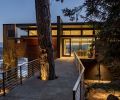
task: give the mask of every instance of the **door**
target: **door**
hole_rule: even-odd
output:
[[[63,48],[62,46],[63,50],[63,56],[71,56],[71,39],[70,38],[66,38],[64,39],[63,40]]]

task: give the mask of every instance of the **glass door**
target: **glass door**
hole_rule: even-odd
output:
[[[63,56],[71,56],[71,39],[70,38],[67,38],[63,39]]]

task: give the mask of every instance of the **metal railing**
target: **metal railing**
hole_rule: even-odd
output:
[[[39,59],[34,59],[36,60],[33,60],[29,62],[27,62],[22,64],[17,67],[10,68],[9,70],[1,70],[0,73],[0,95],[4,95],[5,97],[5,94],[12,90],[13,88],[20,84],[22,85],[24,80],[25,80],[35,75],[39,75],[40,71],[40,64]]]
[[[77,55],[75,51],[74,54],[74,62],[77,69],[79,73],[79,76],[73,88],[73,100],[84,100],[84,72],[85,68],[80,59]]]

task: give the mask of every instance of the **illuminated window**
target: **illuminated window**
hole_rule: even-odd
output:
[[[30,30],[29,32],[29,36],[37,36],[37,30]]]
[[[67,30],[68,31],[63,31],[63,35],[70,35],[71,32]]]
[[[79,30],[71,30],[71,35],[81,35],[81,31]]]
[[[93,30],[83,30],[83,35],[93,35]]]
[[[93,28],[93,26],[91,25],[82,25],[82,28]]]
[[[79,57],[84,58],[89,58],[89,59],[94,57],[94,52],[95,54],[94,49],[91,44],[93,43],[94,39],[94,38],[85,37],[83,38],[78,38],[66,39],[68,38],[64,39],[64,55],[67,55],[65,56],[69,55],[73,56],[73,53],[76,51]]]
[[[52,30],[52,35],[57,35],[57,30]]]
[[[28,36],[28,32],[20,29],[21,28],[16,28],[16,37],[19,38],[24,36]]]
[[[70,39],[64,39],[64,55],[70,56],[71,53],[70,48],[71,50],[70,45]]]

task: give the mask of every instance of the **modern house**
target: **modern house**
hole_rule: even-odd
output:
[[[85,67],[86,67],[85,74],[86,75],[88,79],[98,79],[98,74],[103,73],[102,79],[110,79],[110,75],[108,70],[101,65],[101,69],[99,69],[99,66],[96,61],[96,53],[95,46],[92,45],[94,41],[95,43],[96,37],[96,35],[100,29],[99,27],[94,27],[94,25],[100,25],[100,23],[76,22],[70,22],[66,23],[62,22],[61,18],[58,15],[57,20],[57,22],[51,24],[52,38],[52,43],[54,50],[54,57],[57,58],[64,57],[68,57],[73,56],[73,52],[76,51],[79,58],[86,62],[86,61],[90,63],[84,63],[86,64]],[[28,59],[28,62],[38,58],[40,54],[39,53],[39,43],[37,35],[37,27],[35,23],[24,23],[20,24],[4,24],[3,27],[3,61],[5,66],[7,66],[8,67],[3,67],[6,69],[13,66],[17,66],[18,60],[23,57]]]
[[[29,78],[35,75],[40,74],[40,72],[45,70],[40,69],[40,66],[42,66],[42,64],[40,65],[41,60],[37,59],[40,57],[40,50],[38,37],[37,32],[37,25],[34,23],[23,23],[21,24],[4,24],[3,27],[3,68],[1,71],[1,75],[2,75],[1,79],[3,79],[3,82],[1,81],[3,85],[3,94],[5,95],[7,87],[3,84],[6,82],[10,83],[10,89],[12,89],[16,83],[18,83],[22,84],[22,82],[25,78]],[[111,76],[109,71],[107,67],[101,64],[96,61],[96,55],[97,51],[95,45],[91,45],[96,42],[96,34],[100,31],[100,27],[95,27],[93,26],[98,26],[102,23],[75,22],[70,22],[66,23],[62,22],[61,18],[58,15],[56,23],[51,23],[51,27],[52,43],[54,51],[54,58],[69,57],[73,56],[74,51],[76,52],[75,54],[78,60],[79,64],[75,64],[78,65],[79,73],[82,65],[82,68],[86,67],[85,68],[84,74],[84,78],[90,80],[110,80]],[[28,63],[20,64],[19,66],[19,59],[21,59],[22,58],[27,58]],[[5,77],[7,79],[8,77],[8,80],[4,81]],[[80,57],[81,61],[79,59]],[[82,62],[82,63],[79,62],[83,61]]]
[[[73,56],[73,52],[76,51],[81,59],[95,59],[95,47],[94,47],[91,45],[95,39],[95,34],[100,30],[94,28],[93,23],[82,23],[76,22],[66,23],[62,22],[61,18],[58,15],[57,19],[57,23],[53,23],[51,24],[52,32],[52,42],[54,50],[54,56],[58,58],[62,57],[66,57]],[[32,60],[38,57],[39,50],[37,32],[37,27],[35,23],[25,23],[21,24],[4,24],[3,27],[3,39],[4,43],[3,45],[4,51],[3,49],[4,55],[4,63],[8,64],[10,63],[12,64],[16,58],[24,57],[28,58],[28,62],[30,60]],[[9,60],[7,59],[10,58]],[[11,58],[11,62],[10,60]]]

